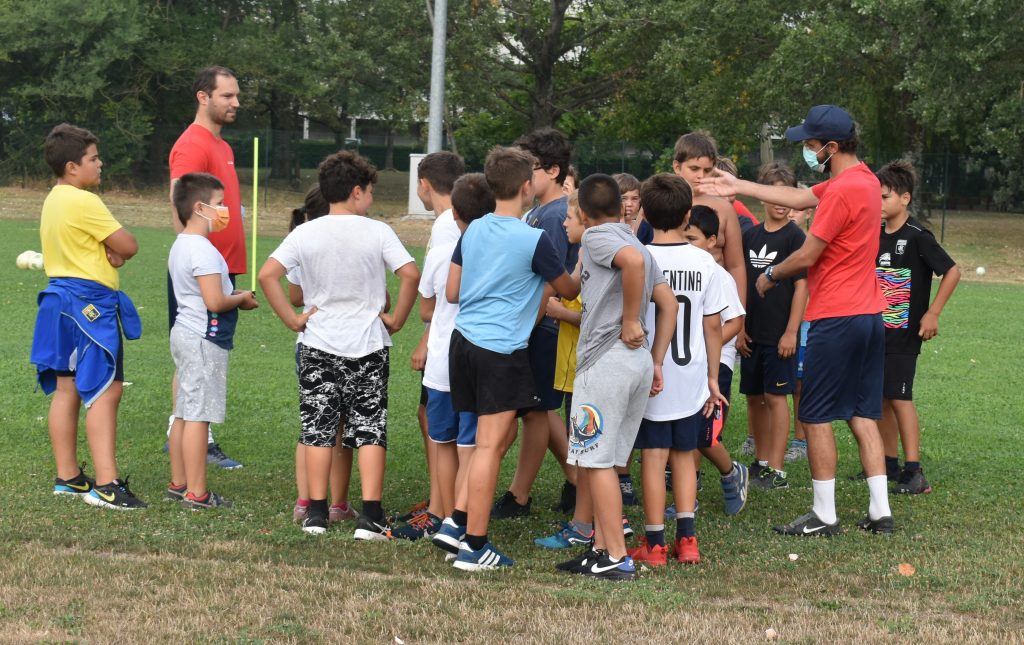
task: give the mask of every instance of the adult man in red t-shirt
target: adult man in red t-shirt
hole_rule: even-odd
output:
[[[859,445],[870,496],[868,514],[857,526],[872,533],[890,533],[895,529],[889,506],[883,447],[877,425],[881,413],[884,354],[884,331],[881,314],[885,304],[875,274],[881,216],[881,189],[869,168],[857,158],[858,137],[854,120],[844,109],[831,105],[813,106],[802,124],[786,130],[787,139],[803,142],[804,161],[816,172],[829,172],[832,178],[809,189],[762,185],[738,179],[720,171],[700,183],[702,191],[718,194],[744,194],[764,201],[800,209],[818,207],[804,246],[780,264],[768,267],[755,284],[761,296],[781,280],[807,270],[809,298],[805,316],[810,322],[799,417],[806,429],[814,498],[812,511],[774,530],[785,535],[836,535],[840,530],[834,499],[837,454],[831,421],[846,420]]]
[[[233,150],[220,136],[222,126],[235,122],[238,107],[239,85],[233,72],[226,67],[214,66],[200,70],[192,87],[197,106],[194,122],[182,133],[172,148],[169,158],[171,196],[178,178],[188,173],[203,172],[216,176],[224,185],[224,205],[228,207],[229,217],[226,228],[209,233],[209,240],[225,259],[233,286],[237,275],[246,273],[246,252],[244,230],[242,223],[240,188],[234,164]],[[227,457],[215,441],[211,430],[208,436],[208,462],[227,469],[241,468],[242,464]],[[168,273],[168,303],[169,327],[173,327],[177,312],[177,305]],[[176,233],[181,233],[183,227],[174,211],[172,201],[172,221]],[[177,390],[176,376],[172,388],[172,394]],[[173,414],[168,422],[173,424]]]

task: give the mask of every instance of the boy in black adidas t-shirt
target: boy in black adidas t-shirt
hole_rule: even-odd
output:
[[[746,395],[749,419],[755,442],[756,457],[750,468],[750,485],[766,490],[788,488],[784,464],[790,421],[788,398],[795,390],[798,334],[807,301],[806,271],[777,282],[777,287],[759,296],[754,286],[759,275],[764,274],[771,278],[771,266],[779,264],[803,245],[806,236],[798,226],[789,220],[789,208],[763,202],[765,215],[761,223],[743,233],[744,254],[747,271],[747,313],[744,330],[737,339],[737,349],[742,354],[740,392]],[[767,185],[796,187],[796,177],[789,168],[777,163],[768,163],[759,170],[758,182]]]
[[[878,422],[884,445],[887,474],[890,481],[897,480],[893,492],[907,494],[929,493],[931,489],[920,466],[920,427],[912,396],[916,364],[922,342],[938,334],[938,317],[960,279],[960,270],[935,239],[909,212],[915,181],[913,166],[905,161],[890,162],[876,173],[881,184],[883,221],[876,272],[886,303],[883,317],[885,328],[886,350],[883,389],[883,418]],[[943,276],[934,299],[930,305],[932,273]],[[899,471],[898,446],[900,439],[903,443],[905,462],[903,470]]]

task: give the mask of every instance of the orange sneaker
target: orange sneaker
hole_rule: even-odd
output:
[[[674,544],[674,556],[677,561],[687,564],[697,564],[701,561],[696,537],[683,537],[676,540]]]
[[[667,546],[663,545],[648,546],[645,536],[641,538],[640,546],[633,548],[627,550],[627,554],[637,563],[645,563],[651,566],[663,566],[667,564],[668,550]]]

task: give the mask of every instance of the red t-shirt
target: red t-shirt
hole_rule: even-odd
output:
[[[229,225],[225,230],[209,234],[209,240],[224,258],[231,274],[245,274],[247,269],[245,237],[241,216],[240,188],[234,164],[233,151],[227,142],[216,137],[203,126],[193,123],[182,133],[171,150],[169,159],[170,177],[172,181],[190,172],[203,172],[215,175],[225,186],[224,203],[229,209],[230,217]]]
[[[824,241],[827,245],[815,264],[808,269],[809,299],[805,316],[806,320],[879,313],[884,309],[885,304],[875,273],[875,262],[878,253],[881,216],[881,184],[865,163],[859,163],[827,181],[816,185],[811,189],[820,201],[810,231],[812,235]]]
[[[732,204],[738,216],[745,216],[751,219],[755,226],[761,223],[759,221],[744,203],[737,199]]]

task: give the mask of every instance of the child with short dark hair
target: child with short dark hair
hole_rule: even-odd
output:
[[[134,237],[118,223],[99,197],[87,190],[100,184],[102,164],[98,150],[98,138],[89,131],[65,123],[52,128],[44,144],[44,158],[58,179],[41,207],[40,240],[48,286],[40,294],[30,361],[36,366],[39,385],[46,394],[54,393],[48,416],[49,433],[56,465],[54,494],[78,496],[94,506],[124,510],[138,509],[146,506],[119,477],[115,454],[118,407],[122,396],[124,376],[124,340],[140,338],[141,324],[133,303],[120,289],[118,268],[137,253],[138,245]],[[81,404],[85,403],[88,443],[95,470],[95,479],[86,476],[77,459],[78,420]]]
[[[477,414],[476,447],[470,465],[466,528],[454,566],[469,571],[513,565],[512,560],[493,547],[486,536],[500,463],[517,411],[537,407],[538,401],[527,346],[547,282],[563,297],[575,297],[579,290],[565,270],[565,258],[557,253],[549,235],[520,221],[523,209],[533,202],[537,159],[523,148],[493,148],[485,162],[485,178],[495,196],[495,211],[473,222],[461,237],[452,256],[446,291],[448,301],[459,305],[449,352],[449,376],[453,409]]]
[[[365,216],[373,201],[373,186],[377,179],[376,168],[366,159],[351,151],[341,151],[326,158],[319,167],[319,188],[330,205],[329,214],[298,227],[289,234],[260,270],[259,279],[269,304],[289,329],[304,332],[299,361],[301,436],[306,452],[310,506],[303,523],[303,532],[322,535],[328,527],[327,490],[332,453],[340,430],[342,447],[358,450],[363,502],[354,535],[357,540],[388,540],[392,535],[383,511],[382,500],[387,441],[387,393],[391,336],[403,327],[415,301],[419,272],[412,257],[389,226]],[[300,268],[304,300],[309,309],[299,315],[292,309],[279,280],[295,268]],[[387,304],[386,271],[393,271],[401,283],[394,313],[383,313]]]
[[[934,237],[910,212],[915,184],[915,174],[912,165],[905,161],[896,161],[885,165],[876,174],[881,185],[883,222],[877,265],[877,277],[887,304],[882,316],[885,326],[886,348],[883,390],[883,415],[878,424],[885,448],[886,470],[890,481],[896,480],[893,492],[900,494],[925,494],[932,490],[920,465],[920,426],[913,400],[913,389],[917,359],[923,341],[928,341],[938,333],[938,318],[960,279],[960,270]],[[929,306],[933,273],[942,276],[936,295]],[[899,470],[898,451],[902,440],[905,462],[903,469]]]
[[[750,469],[753,485],[764,490],[788,488],[784,460],[789,433],[790,417],[788,397],[795,392],[798,336],[807,300],[806,271],[777,282],[778,286],[760,297],[754,288],[758,276],[786,259],[803,245],[806,236],[788,217],[790,208],[764,202],[764,221],[745,232],[743,238],[748,275],[747,314],[743,342],[736,343],[742,356],[740,391],[747,396],[748,412],[757,455]],[[774,161],[761,167],[757,182],[767,185],[796,187],[796,178],[789,168]]]
[[[676,532],[673,551],[677,561],[694,565],[701,560],[695,532],[696,486],[695,460],[701,437],[710,434],[713,414],[717,405],[725,402],[719,391],[718,375],[722,336],[720,314],[726,307],[714,258],[704,250],[686,243],[682,230],[692,205],[692,189],[680,176],[664,173],[647,179],[641,190],[641,201],[647,219],[655,230],[654,241],[646,247],[664,276],[671,300],[681,304],[673,318],[675,331],[671,337],[670,359],[663,368],[664,391],[647,402],[635,444],[643,453],[641,468],[644,492],[645,535],[640,546],[630,552],[635,560],[658,566],[666,564],[669,553],[665,540],[664,514],[666,489],[665,470],[667,463],[672,465],[673,493],[676,498]],[[653,307],[647,311],[648,326],[654,317]]]
[[[208,234],[219,229],[228,208],[223,205],[224,186],[215,176],[204,173],[189,173],[180,177],[173,187],[172,200],[178,218],[183,227],[169,251],[168,268],[177,304],[177,316],[170,332],[170,348],[179,378],[169,444],[171,477],[166,496],[193,510],[232,506],[231,502],[208,489],[206,475],[208,430],[210,423],[223,423],[226,409],[228,356],[232,348],[238,309],[249,310],[258,307],[252,291],[239,292],[233,289],[225,260],[208,239]]]

